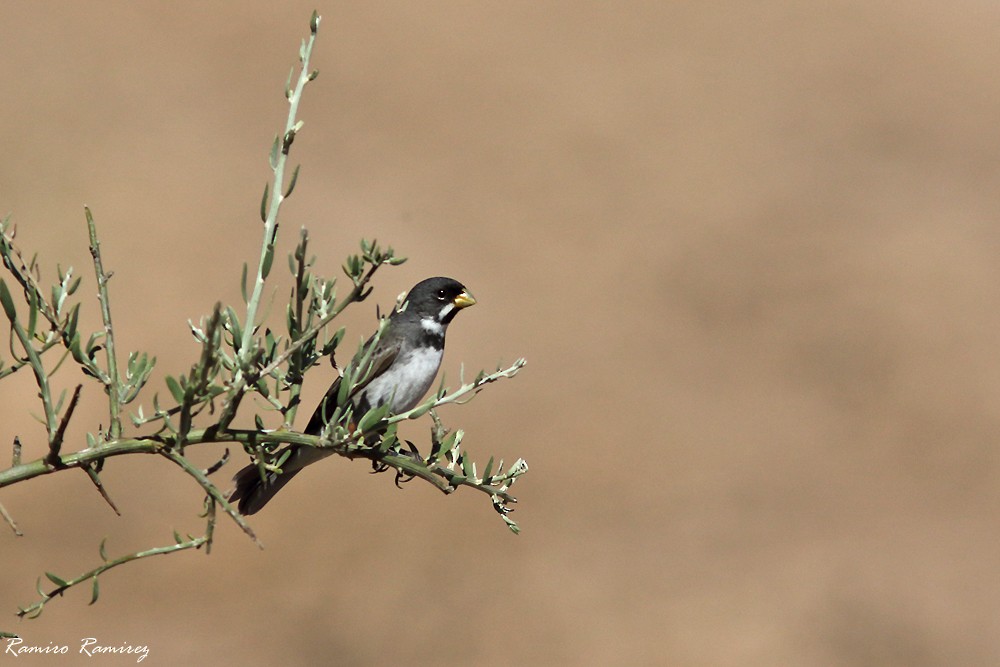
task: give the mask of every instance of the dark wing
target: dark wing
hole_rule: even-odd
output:
[[[389,331],[385,329],[372,358],[372,370],[365,382],[355,387],[349,398],[353,398],[365,388],[370,381],[384,372],[391,366],[398,354],[402,342],[395,336],[389,335]],[[328,390],[313,414],[304,432],[308,434],[319,434],[330,419],[337,406],[337,398],[340,388],[342,378],[338,377]],[[368,410],[368,406],[357,406],[362,413]],[[365,342],[365,349],[370,344],[374,336]],[[360,418],[361,414],[354,414],[355,418]]]

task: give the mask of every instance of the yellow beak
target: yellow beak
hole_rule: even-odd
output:
[[[453,299],[453,304],[460,309],[471,306],[476,304],[476,300],[468,291],[464,290]]]

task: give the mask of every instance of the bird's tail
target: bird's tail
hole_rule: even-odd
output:
[[[263,480],[257,464],[251,464],[238,471],[234,477],[235,489],[228,498],[230,502],[239,501],[238,510],[242,515],[252,515],[261,510],[273,496],[301,470],[308,465],[330,455],[333,451],[325,451],[312,447],[303,447],[292,445],[287,448],[293,451],[283,465],[281,474],[271,471],[266,472]]]

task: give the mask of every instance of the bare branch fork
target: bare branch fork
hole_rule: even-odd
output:
[[[8,362],[0,359],[0,380],[30,367],[38,390],[48,449],[43,457],[23,463],[21,440],[15,436],[10,468],[0,470],[0,488],[74,468],[84,471],[108,506],[118,513],[99,476],[106,461],[123,455],[151,454],[167,459],[197,483],[204,497],[205,532],[198,536],[174,534],[173,543],[109,559],[101,541],[101,565],[70,579],[44,573],[54,587],[45,592],[39,579],[37,602],[19,609],[18,616],[36,618],[49,602],[75,586],[91,582],[91,604],[99,599],[99,576],[120,565],[159,555],[194,549],[211,550],[217,514],[228,516],[259,547],[255,532],[210,477],[229,461],[229,451],[209,469],[198,468],[187,458],[185,449],[213,442],[238,444],[263,471],[282,469],[277,452],[283,443],[325,448],[345,457],[370,459],[376,472],[394,469],[396,485],[418,477],[447,494],[465,486],[487,494],[506,525],[515,533],[520,529],[509,515],[516,500],[509,489],[529,469],[521,458],[507,468],[491,459],[480,469],[461,446],[464,431],[445,428],[435,410],[446,404],[464,404],[489,384],[515,375],[526,363],[521,359],[450,390],[443,385],[421,405],[401,414],[388,414],[383,406],[355,416],[348,397],[370,370],[372,349],[361,346],[343,370],[342,393],[321,436],[292,430],[305,373],[335,352],[344,335],[343,328],[331,332],[329,326],[346,308],[364,300],[371,291],[370,282],[379,267],[398,265],[406,260],[375,241],[361,240],[360,253],[349,256],[342,267],[351,285],[340,299],[336,279],[315,276],[305,228],[288,260],[294,285],[286,312],[284,333],[261,328],[260,310],[265,284],[272,270],[282,203],[292,194],[299,175],[298,165],[286,178],[287,158],[304,122],[296,118],[303,91],[319,74],[310,64],[321,17],[314,13],[299,52],[299,65],[290,72],[284,93],[290,106],[283,131],[275,137],[268,160],[273,174],[261,199],[262,243],[255,270],[242,266],[243,313],[218,303],[210,315],[189,327],[202,352],[187,373],[165,377],[168,397],[153,395],[151,412],[139,403],[134,412],[127,412],[147,385],[157,359],[144,352],[131,352],[126,360],[118,354],[107,285],[113,274],[105,270],[94,216],[84,207],[101,315],[102,328],[85,336],[78,327],[80,303],[71,300],[82,280],[70,269],[59,268],[56,282],[46,290],[36,258],[26,260],[14,243],[15,231],[8,218],[0,221],[0,256],[14,288],[0,278],[0,306],[10,326]],[[108,399],[108,429],[87,433],[87,447],[65,453],[66,435],[84,386],[76,385],[67,401],[65,388],[56,396],[52,382],[53,375],[68,358],[101,387]],[[260,415],[254,415],[256,429],[232,428],[233,421],[249,395],[282,417],[281,428],[267,431]],[[432,419],[428,455],[421,455],[414,444],[397,439],[398,424],[427,415]],[[0,515],[18,538],[23,534],[7,509],[0,505]],[[124,422],[126,413],[135,432],[126,436]]]

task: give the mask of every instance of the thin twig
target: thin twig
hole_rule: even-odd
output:
[[[501,379],[514,377],[526,364],[526,360],[520,357],[511,366],[477,378],[474,382],[463,385],[453,392],[445,394],[440,393],[436,396],[425,401],[411,410],[393,415],[387,419],[387,423],[391,424],[420,417],[429,411],[440,406],[453,403],[464,403],[473,397],[486,385]],[[466,400],[460,400],[468,396]]]
[[[0,253],[3,257],[3,262],[11,274],[22,287],[26,295],[33,295],[32,297],[39,306],[39,310],[54,328],[58,328],[60,324],[57,315],[46,299],[31,269],[17,248],[13,245],[14,237],[14,231],[8,234],[5,227],[0,235]]]
[[[294,252],[295,264],[295,284],[293,296],[294,302],[294,318],[289,317],[289,336],[295,341],[302,339],[302,329],[307,317],[310,322],[314,313],[305,311],[306,299],[310,291],[316,289],[315,281],[307,281],[307,269],[309,265],[308,254],[308,232],[304,226],[300,231],[300,241]],[[283,428],[291,428],[299,405],[302,388],[304,358],[300,347],[291,357],[290,369],[295,369],[295,375],[292,379],[287,402],[287,407],[283,408],[284,415]]]
[[[261,376],[268,375],[284,363],[313,337],[319,333],[326,326],[342,313],[345,308],[356,300],[381,264],[376,264],[371,266],[364,276],[358,280],[351,292],[340,305],[333,308],[330,312],[301,334],[301,336],[271,362],[262,368],[257,375]]]
[[[82,467],[87,473],[97,490],[105,501],[118,516],[121,516],[121,513],[108,494],[103,484],[100,479],[99,474],[94,465],[83,465]]]
[[[230,460],[230,450],[226,448],[222,457],[212,465],[202,471],[205,476],[208,476],[213,474],[223,467]]]
[[[82,384],[78,384],[75,388],[73,394],[57,430],[49,445],[50,450],[47,459],[50,465],[57,467],[61,466],[60,453],[61,448],[66,429],[78,402],[82,388]]]
[[[409,475],[421,478],[429,482],[446,494],[452,493],[459,486],[466,486],[507,502],[516,503],[516,499],[507,492],[484,482],[464,475],[441,465],[435,464],[428,466],[423,462],[405,454],[384,454],[379,460]]]
[[[19,529],[13,519],[4,506],[0,503],[0,515],[11,528],[16,536],[20,537],[24,535]]]
[[[24,349],[33,372],[39,389],[39,396],[42,401],[49,444],[53,442],[58,428],[57,417],[51,398],[51,393],[48,381],[48,375],[37,352],[33,346],[29,336],[18,321],[15,314],[7,313],[12,330]],[[9,300],[9,294],[5,283],[0,279],[0,296],[6,294]]]
[[[106,562],[100,566],[69,580],[64,580],[54,589],[46,593],[42,593],[41,599],[28,607],[19,609],[17,616],[22,617],[35,618],[41,613],[45,605],[56,596],[60,596],[67,590],[89,580],[95,580],[103,573],[125,563],[158,555],[167,554],[194,548],[199,548],[209,540],[208,536],[201,536],[185,541],[181,541],[171,545],[135,552]],[[97,600],[97,587],[95,582],[94,592],[91,603]],[[55,582],[53,577],[49,575],[49,579]]]
[[[85,215],[88,227],[90,243],[90,251],[93,260],[99,293],[98,293],[105,333],[104,345],[107,359],[107,373],[106,386],[109,399],[109,412],[110,418],[109,439],[115,440],[121,436],[122,428],[120,413],[121,409],[121,379],[118,372],[109,296],[107,286],[110,275],[104,272],[100,251],[100,245],[97,237],[96,226],[89,207],[85,207]]]
[[[278,214],[285,197],[284,173],[287,160],[288,149],[302,125],[296,118],[299,105],[305,85],[316,77],[308,68],[320,18],[314,12],[309,39],[303,42],[300,52],[300,72],[293,90],[288,91],[289,110],[280,151],[272,150],[272,163],[273,175],[270,200],[264,222],[264,238],[255,281],[247,305],[246,316],[240,348],[240,353],[247,362],[252,339],[257,325],[256,318],[265,280],[273,260],[277,229]],[[275,148],[279,147],[276,139]]]
[[[202,353],[198,363],[191,371],[180,407],[180,416],[178,432],[178,445],[183,448],[185,435],[191,428],[193,416],[198,413],[194,409],[196,405],[211,399],[208,389],[218,369],[218,359],[215,354],[218,348],[219,328],[221,320],[221,303],[217,302],[210,317],[204,333],[204,339]]]
[[[148,454],[157,453],[165,446],[162,441],[151,438],[138,438],[102,443],[100,447],[87,448],[68,454],[64,454],[61,458],[64,468],[54,468],[47,463],[44,457],[4,470],[0,470],[0,488],[8,486],[28,479],[53,473],[65,469],[94,464],[115,456],[144,453]]]
[[[0,370],[0,380],[16,372],[30,363],[27,359],[17,360],[17,361],[9,366]],[[54,338],[43,344],[38,350],[39,357],[53,347],[57,346],[61,342],[59,338]]]
[[[205,501],[205,511],[204,515],[206,519],[206,529],[204,535],[206,539],[205,543],[206,551],[205,549],[206,556],[210,554],[214,536],[214,530],[216,522],[216,500],[210,496],[206,496]]]
[[[199,483],[205,491],[215,502],[219,504],[230,517],[252,540],[260,548],[264,547],[256,536],[253,530],[240,513],[232,506],[221,492],[208,478],[203,471],[194,466],[183,456],[173,448],[167,448],[160,451],[161,454],[179,466]]]

